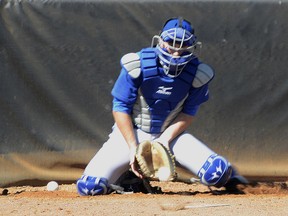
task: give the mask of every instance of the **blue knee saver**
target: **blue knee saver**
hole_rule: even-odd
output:
[[[90,195],[92,196],[106,194],[108,190],[108,180],[105,178],[95,177],[84,175],[82,175],[80,179],[77,180],[77,190],[80,195],[85,196]]]
[[[232,173],[232,168],[230,164],[226,159],[221,156],[214,154],[209,157],[197,174],[200,179],[200,181],[204,184],[208,186],[214,186],[219,188],[225,185],[230,178]]]

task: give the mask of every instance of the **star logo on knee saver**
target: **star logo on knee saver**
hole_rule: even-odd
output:
[[[220,156],[215,155],[217,156],[212,155],[204,164],[198,173],[198,175],[200,178],[202,183],[209,186],[221,187],[222,186],[226,183],[231,174],[228,169],[229,165],[229,164],[226,159]]]
[[[82,191],[84,194],[88,195],[88,191],[89,192],[88,188],[83,188]]]
[[[216,166],[216,171],[212,173],[212,178],[211,176],[210,180],[213,180],[220,177],[221,176],[223,172],[222,168],[222,164],[221,159],[219,162],[219,166]]]

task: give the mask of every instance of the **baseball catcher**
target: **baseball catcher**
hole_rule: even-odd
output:
[[[199,178],[201,183],[208,186],[223,187],[231,187],[231,182],[245,183],[245,179],[237,173],[235,169],[226,158],[218,154],[188,132],[188,128],[192,123],[201,105],[209,99],[209,90],[208,86],[214,76],[214,69],[199,59],[197,53],[201,47],[194,32],[194,28],[188,20],[178,17],[166,21],[159,35],[153,37],[151,47],[144,48],[139,51],[126,54],[120,59],[121,71],[112,89],[113,103],[113,115],[115,123],[108,139],[87,165],[82,176],[77,182],[77,189],[80,195],[97,195],[106,194],[111,191],[111,185],[115,184],[123,173],[130,169],[139,179],[170,180],[178,179],[175,173],[175,163]]]

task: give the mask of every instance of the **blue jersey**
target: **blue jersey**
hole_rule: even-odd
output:
[[[177,116],[181,112],[190,115],[195,115],[200,104],[208,100],[209,95],[208,90],[208,84],[204,84],[203,86],[196,88],[192,86],[192,85],[198,65],[200,64],[199,60],[195,58],[189,62],[179,76],[172,78],[164,74],[163,70],[159,62],[154,48],[147,48],[142,50],[138,53],[140,58],[140,72],[137,77],[131,76],[124,66],[112,90],[112,94],[114,98],[113,103],[113,111],[124,112],[131,115],[135,126],[148,133],[160,133],[164,131]]]

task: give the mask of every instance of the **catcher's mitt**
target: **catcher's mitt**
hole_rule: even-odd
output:
[[[174,157],[166,147],[161,144],[157,142],[144,141],[138,145],[136,150],[136,154],[135,156],[137,161],[140,168],[140,170],[144,177],[151,179],[151,180],[170,181],[174,180],[176,177],[175,166],[175,162]]]

